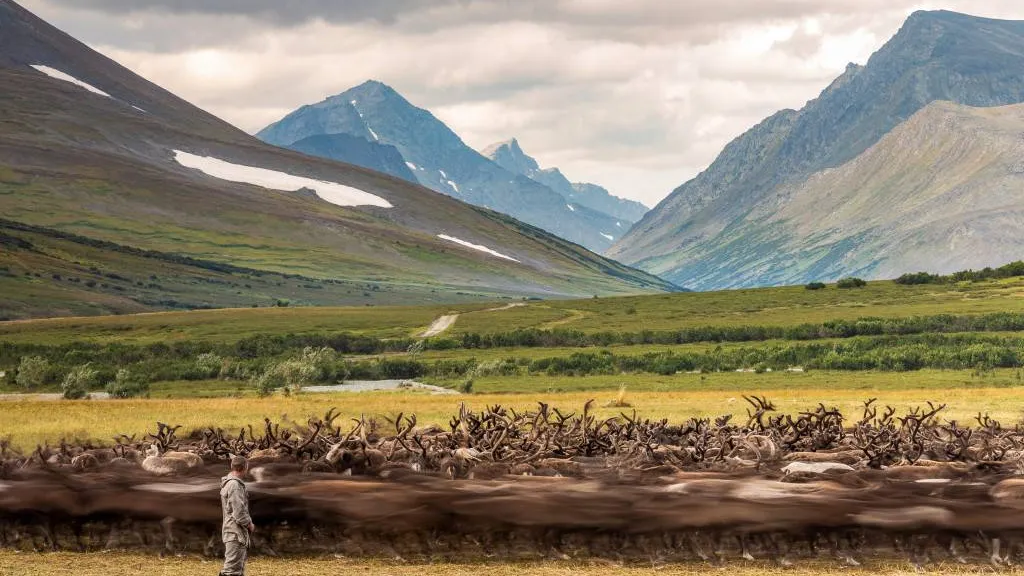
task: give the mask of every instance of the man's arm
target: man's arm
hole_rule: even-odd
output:
[[[228,493],[228,498],[231,503],[232,515],[233,520],[240,526],[251,530],[254,528],[252,520],[249,513],[248,500],[244,489],[239,482],[233,481],[229,483],[231,487]]]

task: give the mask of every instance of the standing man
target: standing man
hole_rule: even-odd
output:
[[[225,545],[225,561],[220,576],[244,576],[248,548],[251,542],[251,533],[255,531],[255,527],[250,516],[248,494],[243,480],[248,468],[247,460],[241,456],[233,456],[230,463],[231,472],[222,479],[220,493],[223,513],[222,538]]]

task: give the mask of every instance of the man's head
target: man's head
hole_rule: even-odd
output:
[[[248,468],[248,463],[246,458],[242,456],[238,455],[239,456],[233,456],[230,462],[231,471],[237,475],[241,475],[245,474]]]

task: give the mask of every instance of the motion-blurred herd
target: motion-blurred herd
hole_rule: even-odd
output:
[[[274,555],[329,554],[410,558],[592,558],[652,562],[764,558],[786,565],[799,558],[829,557],[852,566],[872,556],[904,556],[917,565],[937,561],[1012,564],[1024,558],[1024,429],[1006,427],[980,413],[969,427],[938,417],[944,407],[931,404],[902,413],[868,400],[857,422],[823,405],[800,414],[781,414],[764,398],[744,397],[750,406],[746,423],[734,423],[732,417],[696,418],[680,423],[639,419],[634,413],[599,419],[589,403],[578,413],[565,413],[544,404],[523,413],[496,405],[475,413],[463,407],[446,426],[417,426],[416,416],[342,422],[334,411],[302,423],[287,421],[229,431],[207,427],[179,437],[179,428],[161,424],[142,439],[120,435],[108,447],[82,442],[37,447],[31,454],[0,441],[0,546],[25,550],[149,549],[163,553],[220,553],[219,477],[225,475],[232,454],[250,458],[252,513],[259,528],[254,552]]]

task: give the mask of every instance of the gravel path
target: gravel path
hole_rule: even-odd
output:
[[[460,314],[442,315],[434,321],[427,330],[420,334],[419,337],[426,338],[436,336],[448,330],[457,320]],[[483,310],[480,312],[494,312],[506,310],[514,308],[526,306],[526,303],[511,303],[500,307]]]
[[[302,393],[360,392],[407,389],[428,391],[433,394],[458,395],[458,391],[408,380],[382,380],[380,381],[348,381],[343,384],[327,386],[306,386],[301,389]]]
[[[439,395],[459,395],[457,391],[441,387],[421,383],[409,380],[382,380],[380,381],[348,381],[343,384],[335,385],[307,386],[301,389],[301,393],[368,392],[394,390],[410,390],[423,391]],[[0,394],[0,401],[62,401],[62,395],[58,393],[28,394],[12,393],[8,394]],[[90,394],[90,400],[110,400],[110,395],[104,392],[95,392]]]
[[[459,315],[457,314],[453,314],[449,315],[444,315],[436,319],[427,330],[419,335],[423,338],[432,337],[442,333],[450,328],[456,321]]]
[[[8,394],[0,394],[0,401],[15,401],[24,400],[47,401],[58,401],[63,399],[62,394],[56,393],[26,394],[14,393]],[[107,400],[110,398],[108,393],[104,392],[94,392],[89,394],[89,399],[96,400]]]

